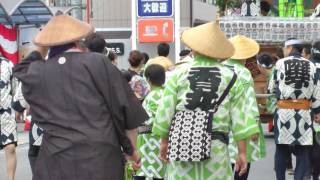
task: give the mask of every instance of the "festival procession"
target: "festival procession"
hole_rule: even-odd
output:
[[[320,0],[21,0],[0,0],[0,180],[319,180],[320,172]]]

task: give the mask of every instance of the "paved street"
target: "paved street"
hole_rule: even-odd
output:
[[[29,147],[28,144],[28,133],[26,132],[20,132],[18,138],[19,136],[19,141],[17,151],[17,159],[18,163],[17,165],[16,180],[31,180],[31,172],[28,160],[27,153]],[[6,177],[5,154],[3,150],[1,150],[0,153],[0,180],[6,180]]]
[[[275,150],[274,145],[273,139],[269,137],[270,138],[266,138],[267,144],[267,157],[263,160],[253,164],[250,173],[249,180],[275,180],[275,175],[273,169],[273,155]],[[31,174],[27,156],[28,145],[26,144],[26,140],[28,136],[27,133],[23,132],[25,133],[19,133],[19,137],[21,141],[25,141],[23,145],[19,145],[17,150],[18,158],[18,162],[16,180],[31,180]],[[0,180],[6,180],[6,178],[5,173],[6,175],[5,166],[5,159],[4,152],[0,150]],[[288,180],[292,179],[289,176]]]
[[[251,167],[249,176],[249,180],[275,180],[275,174],[273,170],[274,164],[274,156],[275,148],[274,141],[272,137],[267,137],[266,140],[266,148],[267,156],[266,158],[262,160],[252,164]]]

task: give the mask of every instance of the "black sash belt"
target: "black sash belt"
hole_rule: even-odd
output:
[[[229,135],[226,133],[214,131],[211,136],[212,138],[212,140],[219,140],[225,144],[228,145],[229,143]]]
[[[229,143],[229,135],[227,133],[214,131],[211,136],[212,138],[212,140],[219,140],[225,144],[228,145]],[[148,134],[152,133],[152,126],[148,125],[144,125],[146,126],[142,126],[138,127],[138,134]]]

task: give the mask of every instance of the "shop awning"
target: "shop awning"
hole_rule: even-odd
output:
[[[11,24],[11,22],[9,16],[4,8],[1,4],[0,2],[0,24],[4,24],[6,25]]]
[[[38,0],[7,0],[3,2],[1,2],[5,10],[8,14],[11,21],[14,24],[24,25],[29,24],[44,24],[48,22],[52,16],[52,13],[50,9],[42,1]]]

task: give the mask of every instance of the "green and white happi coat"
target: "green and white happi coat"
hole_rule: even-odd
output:
[[[245,94],[245,100],[244,98],[245,104],[245,122],[248,126],[245,128],[250,129],[259,129],[259,139],[256,141],[252,141],[250,138],[247,142],[247,161],[252,162],[256,161],[265,157],[266,153],[265,148],[265,142],[260,121],[259,120],[259,112],[254,89],[254,85],[252,76],[250,72],[239,60],[234,60],[230,59],[222,63],[231,67],[237,75],[239,80],[243,83],[242,86],[246,89]],[[232,164],[235,163],[238,154],[238,150],[237,145],[233,138],[232,132],[230,132],[230,138],[229,151]]]
[[[155,121],[153,127],[153,133],[163,138],[168,138],[170,124],[176,112],[186,110],[190,103],[199,100],[198,105],[206,101],[206,92],[196,94],[193,89],[195,84],[199,83],[206,84],[210,84],[214,91],[210,91],[208,95],[217,95],[212,103],[214,103],[222,94],[231,80],[233,73],[230,69],[213,59],[197,55],[194,61],[176,70],[174,74],[170,78],[166,84],[162,100],[158,108]],[[233,175],[229,155],[228,146],[218,140],[213,140],[211,148],[211,158],[201,162],[179,162],[175,161],[171,162],[167,165],[166,179],[171,180],[175,180],[179,179],[184,180],[229,180],[233,179]],[[245,94],[247,90],[243,85],[242,80],[237,80],[228,95],[219,107],[213,118],[213,127],[212,131],[217,131],[225,133],[233,132],[235,141],[246,139],[259,132],[259,128],[246,128],[250,125],[244,120],[246,107]]]
[[[149,134],[138,134],[137,145],[141,158],[141,162],[142,166],[136,174],[138,176],[142,176],[152,178],[163,178],[165,173],[165,169],[166,165],[161,161],[159,157],[160,141],[160,137],[151,133]],[[144,124],[149,126],[153,126],[152,125],[155,119],[155,114],[162,96],[163,88],[158,87],[152,90],[146,97],[143,103],[143,106],[149,117],[149,118]]]

